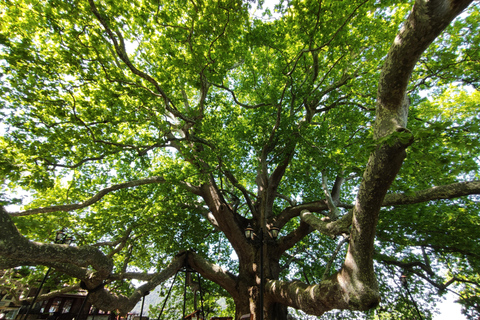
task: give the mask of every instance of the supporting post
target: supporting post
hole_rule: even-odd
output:
[[[76,318],[74,319],[77,320],[82,320],[81,317],[82,312],[89,297],[90,293],[90,292],[89,290],[84,300],[83,301]],[[87,319],[88,317],[88,312],[87,314]]]
[[[184,292],[183,307],[183,312],[182,319],[186,318],[185,317],[186,309],[186,298],[187,282],[187,273],[188,271],[186,267],[185,276]]]
[[[419,316],[420,320],[424,320],[423,319],[419,310],[411,294],[409,288],[408,290],[408,286],[405,286],[407,292]]]
[[[407,276],[404,274],[402,274],[400,278],[400,281],[406,290],[420,318],[420,320],[424,320],[423,319],[419,310],[412,296],[408,287],[408,283]]]
[[[157,320],[160,320],[161,316],[163,312],[167,301],[169,297],[174,284],[178,273],[178,270],[176,274],[175,272],[175,275],[166,297],[163,304],[160,312],[158,316]]]
[[[142,320],[144,305],[145,300],[145,296],[149,294],[150,293],[149,291],[145,291],[143,295],[143,297],[141,307],[140,319],[138,320]]]
[[[24,320],[27,320],[28,315],[29,315],[33,308],[35,304],[39,294],[51,270],[51,267],[49,267],[37,291],[36,292],[31,304],[30,304],[28,309],[24,317]]]
[[[199,285],[199,290],[201,306],[201,317],[203,320],[204,316],[204,310],[203,295],[202,291],[201,282],[200,274],[198,272],[197,274],[197,278]]]
[[[264,318],[264,285],[265,287],[264,278],[264,243],[263,228],[260,228],[260,232],[259,236],[261,245],[260,248],[260,291],[259,304],[260,304],[259,308],[260,312],[259,316],[259,320],[263,320]]]

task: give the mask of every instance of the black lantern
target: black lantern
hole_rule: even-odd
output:
[[[70,245],[74,240],[73,236],[69,235],[66,234],[64,229],[62,229],[56,232],[55,242],[57,244],[65,244]]]
[[[65,233],[63,229],[62,229],[56,232],[55,244],[56,243],[61,243],[65,236]]]
[[[277,228],[279,227],[273,226],[270,228],[270,232],[273,239],[277,239],[277,238],[279,234],[279,230],[281,229]]]
[[[70,245],[74,240],[73,236],[67,236],[64,240],[64,242],[65,244]]]
[[[254,234],[254,230],[249,223],[247,227],[245,230],[245,237],[248,239],[253,239]]]

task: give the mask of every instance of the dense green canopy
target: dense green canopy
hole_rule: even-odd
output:
[[[190,266],[212,282],[208,285],[211,303],[223,295],[236,310],[236,316],[250,312],[258,314],[260,246],[257,240],[246,240],[242,232],[248,225],[264,237],[265,313],[267,319],[285,319],[287,306],[318,316],[332,309],[364,310],[356,318],[413,318],[417,313],[397,278],[404,272],[409,278],[409,287],[425,319],[430,317],[437,298],[452,289],[472,320],[480,314],[480,153],[478,104],[480,100],[480,3],[465,0],[367,1],[291,0],[262,11],[261,4],[231,0],[120,1],[96,0],[0,0],[0,103],[1,109],[0,168],[2,209],[0,216],[0,269],[48,266],[64,274],[61,281],[73,285],[81,281],[90,290],[105,282],[105,288],[90,296],[95,305],[106,310],[129,311],[146,291],[161,285],[188,261]],[[75,235],[75,246],[45,244],[61,226]],[[272,239],[268,230],[275,226],[281,228],[279,240]],[[146,281],[135,290],[132,279]]]

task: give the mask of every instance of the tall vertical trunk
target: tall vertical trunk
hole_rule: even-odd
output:
[[[288,310],[287,312],[287,307],[281,304],[277,303],[267,302],[265,305],[265,310],[264,319],[267,320],[286,320],[287,318]]]
[[[240,273],[238,280],[237,288],[239,291],[239,299],[235,300],[236,312],[235,319],[240,319],[243,315],[252,314],[251,319],[260,320],[261,310],[260,302],[261,286],[261,248],[259,243],[255,244],[252,243],[251,250],[255,252],[251,256],[253,260],[245,264],[247,267],[240,267]],[[281,304],[275,302],[266,295],[264,289],[263,298],[263,320],[286,320],[287,316],[287,307]],[[267,242],[264,247],[263,275],[265,280],[278,279],[280,267],[278,261],[269,255],[269,246]]]
[[[255,285],[256,286],[246,286],[242,284],[239,284],[238,289],[243,291],[240,293],[241,299],[235,301],[235,305],[236,309],[235,319],[239,319],[245,315],[251,315],[251,318],[246,318],[256,320],[260,319],[259,292],[259,287]],[[264,297],[264,306],[263,310],[264,314],[264,320],[287,320],[287,307],[281,304],[271,301],[268,297]]]

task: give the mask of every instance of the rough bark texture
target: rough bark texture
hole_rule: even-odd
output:
[[[383,206],[400,205],[404,205],[424,202],[432,200],[447,199],[451,199],[472,194],[480,194],[480,181],[472,181],[470,182],[466,182],[456,183],[448,185],[438,186],[429,189],[418,191],[408,195],[404,194],[390,194],[386,195]]]
[[[271,172],[266,168],[270,142],[264,146],[258,171],[258,202],[253,204],[247,191],[232,177],[227,177],[243,193],[250,208],[253,218],[249,220],[237,214],[224,198],[213,177],[209,176],[210,169],[193,157],[190,161],[198,167],[207,178],[200,187],[187,186],[192,193],[202,197],[217,228],[223,232],[231,243],[239,258],[239,275],[234,276],[193,253],[182,253],[176,256],[165,270],[151,276],[137,275],[147,281],[129,297],[114,295],[101,286],[107,280],[117,279],[120,275],[112,274],[113,260],[94,247],[71,247],[64,245],[42,244],[29,241],[18,232],[9,215],[2,207],[0,211],[0,268],[39,264],[56,268],[83,281],[91,292],[90,299],[102,310],[118,310],[122,313],[128,312],[145,293],[170,277],[188,261],[189,265],[203,276],[219,284],[231,294],[237,306],[236,319],[246,313],[260,314],[257,305],[260,282],[260,255],[258,242],[246,240],[243,233],[249,222],[257,233],[275,224],[281,228],[293,217],[301,216],[302,222],[296,230],[276,241],[266,236],[264,266],[267,282],[265,290],[265,319],[285,319],[286,306],[301,309],[309,314],[320,315],[332,309],[366,310],[375,307],[380,299],[373,267],[374,241],[379,212],[382,206],[413,203],[434,199],[443,199],[480,192],[480,182],[474,182],[435,188],[419,192],[412,196],[402,195],[386,195],[400,168],[405,157],[405,149],[413,142],[413,136],[407,129],[408,100],[406,89],[413,68],[421,55],[429,45],[442,31],[471,1],[417,0],[411,13],[392,45],[384,63],[378,87],[374,136],[378,145],[371,154],[363,176],[356,202],[351,212],[335,221],[321,221],[310,212],[335,211],[335,206],[350,207],[338,203],[338,190],[332,193],[331,202],[320,201],[286,208],[276,218],[273,213],[273,205],[279,184],[294,153],[295,144],[285,147],[285,158]],[[282,254],[315,229],[329,235],[350,234],[349,246],[342,268],[335,274],[317,284],[310,285],[296,281],[288,282],[278,280],[279,272],[278,260]],[[71,205],[36,209],[13,214],[19,216],[43,212],[68,211],[83,208],[99,200],[107,193],[123,188],[165,182],[161,176],[108,187],[85,202]],[[166,95],[154,80],[134,67],[125,52],[122,38],[111,31],[92,1],[89,1],[93,11],[114,43],[117,53],[132,71],[154,85],[168,106],[169,101]],[[170,109],[172,113],[183,119],[176,110]],[[271,134],[272,139],[277,128]]]
[[[378,85],[375,128],[375,139],[385,137],[399,129],[406,128],[408,111],[408,98],[405,93],[413,68],[422,54],[438,35],[447,27],[450,22],[470,4],[471,0],[454,1],[450,0],[416,0],[412,11],[394,41],[384,63]]]
[[[270,281],[267,286],[269,292],[278,301],[313,314],[319,315],[334,308],[341,309],[345,308],[359,310],[365,310],[376,306],[380,300],[373,267],[373,245],[378,215],[388,189],[395,178],[405,157],[405,148],[413,142],[413,136],[406,130],[408,110],[408,99],[406,95],[406,88],[413,68],[421,55],[429,45],[443,30],[471,1],[416,1],[412,12],[394,42],[385,61],[379,83],[376,108],[377,112],[374,137],[378,141],[383,141],[372,154],[364,174],[353,213],[351,236],[347,255],[342,269],[331,278],[316,285],[310,286],[300,283],[283,283],[279,281]]]
[[[340,219],[335,221],[331,221],[328,219],[320,219],[315,216],[310,212],[306,210],[301,212],[300,217],[301,219],[323,234],[331,236],[335,236],[343,234],[349,234],[350,230],[349,228],[351,224],[353,215],[353,211],[351,211]]]

